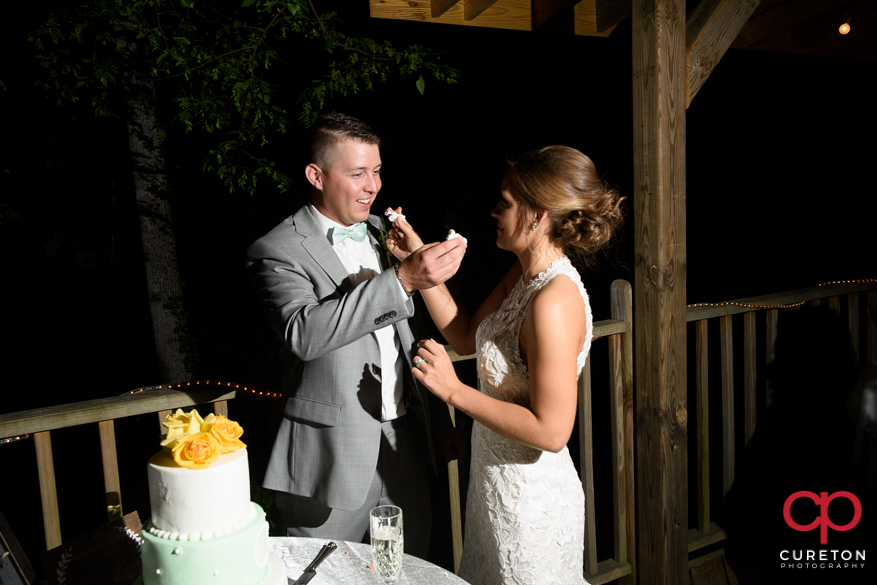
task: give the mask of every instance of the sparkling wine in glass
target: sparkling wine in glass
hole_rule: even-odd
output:
[[[401,571],[404,547],[402,508],[394,506],[379,506],[370,510],[370,532],[375,568],[385,584],[394,583]]]

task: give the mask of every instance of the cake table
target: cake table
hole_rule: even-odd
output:
[[[310,585],[384,585],[382,581],[375,570],[368,567],[372,564],[371,545],[335,540],[339,548],[320,565]],[[287,576],[293,580],[297,579],[320,550],[330,540],[324,539],[289,537],[270,537],[268,549],[282,559],[286,566]],[[402,571],[395,583],[399,585],[466,585],[465,581],[442,568],[416,557],[406,554],[403,561]]]

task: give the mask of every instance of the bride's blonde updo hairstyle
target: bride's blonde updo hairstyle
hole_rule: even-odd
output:
[[[513,194],[522,206],[522,213],[519,219],[522,229],[529,229],[535,212],[546,211],[551,224],[548,234],[550,241],[559,245],[566,253],[588,258],[611,241],[614,234],[623,224],[623,214],[619,206],[624,199],[616,190],[609,188],[599,176],[591,159],[576,149],[567,146],[555,145],[526,153],[511,163],[506,178]]]

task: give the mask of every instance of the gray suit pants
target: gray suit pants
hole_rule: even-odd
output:
[[[405,552],[423,559],[427,559],[432,516],[427,473],[428,453],[425,435],[411,414],[382,424],[382,439],[377,467],[370,486],[362,486],[369,491],[360,509],[349,511],[329,508],[315,499],[282,492],[275,492],[275,501],[279,510],[284,530],[288,536],[322,538],[369,543],[368,515],[372,508],[381,505],[395,505],[403,509]]]

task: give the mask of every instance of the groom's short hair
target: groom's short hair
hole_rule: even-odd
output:
[[[310,161],[323,169],[327,169],[332,163],[332,156],[334,147],[343,141],[348,139],[369,144],[380,146],[381,140],[374,130],[359,119],[342,113],[333,112],[319,116],[311,130],[310,141]]]

